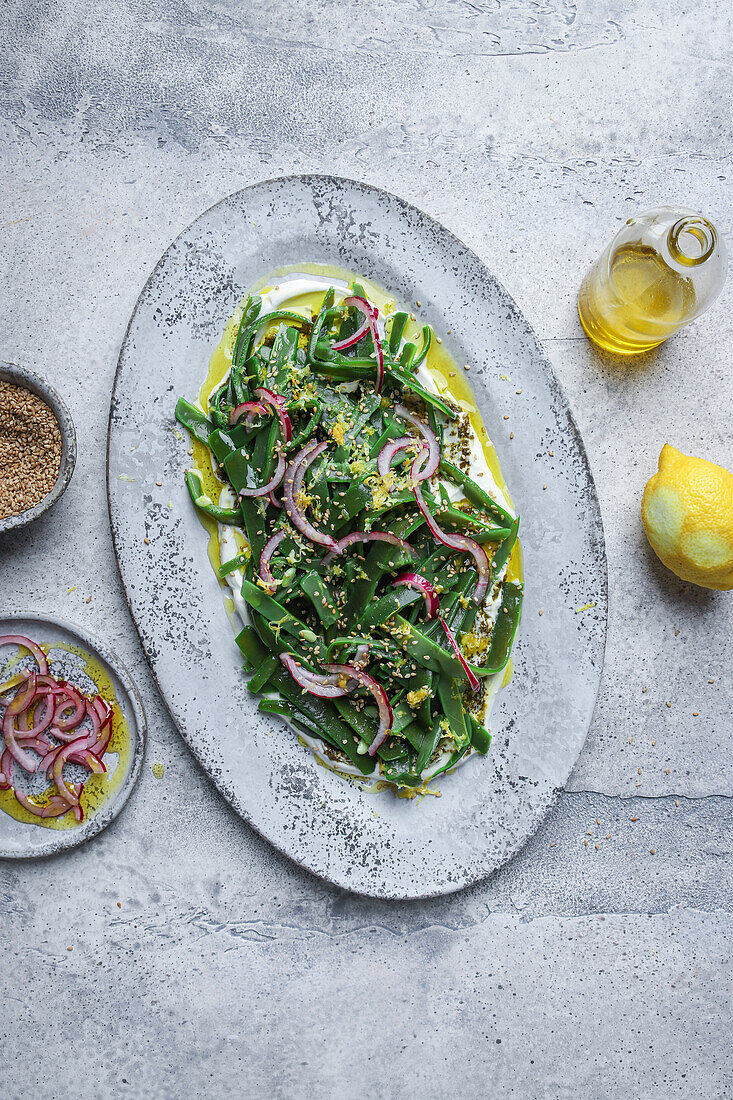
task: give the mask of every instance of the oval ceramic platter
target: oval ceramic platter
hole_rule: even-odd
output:
[[[68,680],[89,696],[99,691],[115,708],[114,733],[103,759],[106,770],[104,776],[95,776],[90,796],[82,801],[86,815],[83,823],[75,824],[70,813],[54,820],[45,826],[12,815],[20,813],[11,789],[0,793],[0,858],[26,858],[48,856],[78,845],[94,837],[111,823],[124,807],[140,775],[145,750],[146,726],[143,708],[137,689],[126,669],[107,647],[84,630],[54,616],[25,612],[0,614],[0,635],[22,635],[40,644],[47,654],[52,673],[58,678]],[[0,681],[14,667],[36,668],[35,663],[27,653],[19,664],[20,651],[17,646],[4,646],[0,651]],[[21,771],[22,789],[34,796],[48,784],[42,773],[28,779]],[[89,775],[80,769],[75,779],[89,781]],[[72,783],[75,776],[64,776]]]
[[[441,225],[405,202],[383,191],[344,179],[314,176],[277,179],[242,190],[202,214],[165,252],[140,296],[122,348],[111,406],[108,449],[108,484],[111,519],[120,571],[142,644],[175,722],[200,763],[238,813],[283,853],[330,882],[369,896],[403,898],[448,894],[487,875],[508,859],[536,829],[578,758],[591,718],[601,675],[606,629],[606,560],[599,507],[585,451],[565,396],[534,334],[514,303],[480,259]],[[367,792],[324,769],[279,718],[262,715],[248,692],[222,591],[207,558],[207,539],[183,484],[189,445],[173,419],[177,396],[196,400],[213,350],[246,289],[271,271],[307,261],[335,266],[364,275],[431,324],[459,363],[471,362],[474,393],[522,520],[526,591],[512,683],[500,693],[489,724],[494,738],[487,758],[476,756],[438,783],[442,796],[403,801],[389,791]]]

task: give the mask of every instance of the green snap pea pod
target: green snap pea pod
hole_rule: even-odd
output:
[[[505,667],[509,658],[520,620],[523,595],[523,586],[513,582],[505,582],[502,587],[501,601],[495,625],[493,630],[486,662],[487,666],[499,671]]]
[[[276,672],[272,678],[273,685],[285,696],[285,700],[294,708],[296,714],[286,713],[285,717],[295,717],[297,721],[301,715],[305,717],[309,731],[315,728],[316,732],[311,735],[317,736],[341,752],[365,775],[374,770],[374,759],[357,753],[357,739],[348,725],[342,721],[335,709],[326,701],[308,694],[300,694],[301,690],[289,676]],[[289,685],[285,680],[285,676],[289,681]]]
[[[232,363],[229,379],[229,391],[228,398],[230,403],[234,407],[248,400],[250,396],[249,381],[258,378],[260,360],[258,356],[253,356],[241,364]]]
[[[402,733],[403,738],[409,743],[417,753],[422,743],[425,731],[416,720],[406,726]]]
[[[245,578],[242,585],[242,596],[246,602],[264,617],[275,628],[275,632],[279,637],[281,630],[299,640],[301,646],[307,645],[312,653],[311,661],[321,661],[325,659],[326,648],[315,632],[262,589]],[[283,640],[282,649],[287,650],[292,647]]]
[[[465,712],[463,706],[463,684],[458,680],[442,674],[438,679],[437,689],[444,715],[450,727],[457,749],[461,750],[470,744],[470,735],[466,725]]]
[[[228,561],[221,564],[217,570],[218,576],[223,579],[232,572],[238,569],[245,567],[249,561],[250,555],[250,551],[244,551]]]
[[[466,711],[466,715],[471,739],[471,746],[478,752],[483,755],[487,754],[491,741],[491,735],[487,729],[482,725],[478,721],[470,711]]]
[[[267,650],[252,627],[247,624],[234,639],[237,645],[248,663],[257,668],[264,661],[268,654]]]
[[[339,533],[357,514],[371,504],[372,496],[371,490],[361,482],[354,482],[349,488],[341,492],[336,493],[334,498],[335,512],[333,523],[334,530]]]
[[[335,294],[334,290],[331,286],[326,292],[322,300],[321,307],[315,321],[313,322],[307,350],[307,358],[314,363],[318,362],[318,342],[322,328],[326,321],[333,315],[332,310]]]
[[[453,753],[447,763],[436,771],[432,777],[432,779],[436,779],[441,775],[449,771],[455,767],[470,749],[470,745]]]
[[[241,427],[237,427],[232,430],[217,428],[209,436],[207,443],[219,465],[223,464],[224,460],[231,454],[247,444],[253,433],[249,433]]]
[[[416,715],[421,724],[425,727],[430,727],[432,722],[431,707],[431,701],[433,693],[433,674],[430,670],[423,667],[419,667],[412,675],[410,681],[410,691],[420,691],[427,688],[429,692],[419,705],[416,711]]]
[[[404,738],[396,737],[389,735],[377,751],[377,754],[383,761],[391,763],[404,757],[409,753],[411,746]]]
[[[245,335],[260,313],[262,305],[261,296],[256,297],[249,295],[244,305],[238,327],[232,354],[232,362],[236,364],[240,361],[241,347],[243,339]]]
[[[359,628],[365,631],[378,626],[397,615],[397,613],[405,607],[423,598],[421,592],[407,588],[398,588],[369,604],[358,620]]]
[[[280,425],[278,419],[273,419],[268,432],[264,431],[259,434],[255,442],[253,453],[253,463],[256,469],[262,471],[262,480],[258,483],[265,484],[270,481],[274,472],[278,457],[277,445],[280,439]]]
[[[274,375],[274,392],[281,392],[289,380],[289,376],[296,359],[299,337],[298,330],[293,327],[282,325],[278,330],[274,340],[269,364],[271,371]]]
[[[394,640],[398,642],[415,662],[435,672],[444,673],[451,678],[461,680],[465,674],[459,661],[402,616],[395,615],[388,626],[383,626]],[[469,667],[478,677],[485,677],[498,670],[484,666],[480,667],[469,662]]]
[[[458,414],[455,408],[443,399],[429,392],[423,387],[400,365],[394,363],[389,366],[385,365],[385,373],[389,380],[397,382],[402,387],[410,390],[422,399],[424,403],[439,411],[450,420],[455,420]]]
[[[419,351],[411,360],[410,367],[413,371],[417,370],[420,365],[426,358],[429,352],[432,342],[432,329],[427,325],[422,326],[422,345]]]
[[[442,457],[439,466],[439,471],[446,476],[457,485],[462,488],[468,500],[486,512],[497,517],[502,521],[502,525],[510,526],[514,521],[514,517],[463,471]]]
[[[406,702],[401,702],[393,707],[393,722],[392,729],[393,733],[398,734],[402,733],[410,726],[414,723],[414,714],[412,710]]]
[[[279,658],[272,653],[269,657],[265,658],[248,683],[248,689],[251,693],[256,694],[260,693],[267,683],[272,675],[280,666]]]
[[[255,337],[262,328],[276,321],[287,321],[300,326],[310,325],[312,320],[290,310],[276,310],[257,317],[242,334],[240,345],[237,351],[237,364],[245,362],[250,358]]]
[[[339,698],[334,700],[335,706],[341,716],[355,731],[367,747],[371,744],[377,733],[377,722],[363,710],[357,710],[347,698]],[[391,733],[378,749],[376,754],[383,760],[391,760],[400,756],[405,752],[404,742],[393,725]]]
[[[322,732],[315,723],[311,721],[293,704],[287,700],[268,698],[262,698],[257,707],[262,713],[278,715],[284,717],[298,729],[315,738],[325,739]]]
[[[440,720],[436,720],[430,729],[423,731],[423,736],[419,746],[416,746],[416,751],[415,770],[419,775],[425,770],[433,754],[442,735]]]
[[[312,602],[314,608],[324,627],[329,628],[335,624],[339,617],[339,612],[334,603],[333,594],[327,584],[321,576],[312,569],[300,581],[300,587]]]
[[[313,411],[305,427],[299,432],[293,435],[291,442],[285,449],[289,452],[293,452],[302,447],[312,436],[319,425],[322,413],[322,406],[318,405]]]
[[[472,538],[479,542],[494,541],[502,541],[510,534],[511,528],[487,523],[478,518],[453,507],[448,504],[440,504],[436,510],[435,515],[440,524],[448,524],[460,528],[468,528]]]
[[[321,357],[310,357],[313,370],[335,380],[349,381],[373,377],[375,372],[375,359],[348,358],[335,352],[330,352],[327,360]],[[407,389],[422,399],[425,404],[432,406],[450,420],[455,420],[458,414],[455,408],[440,397],[425,389],[399,361],[387,361],[385,356],[385,378],[400,389]]]
[[[183,398],[179,398],[175,410],[175,417],[189,432],[193,436],[201,442],[208,444],[208,437],[214,429],[214,426],[208,417],[202,410],[191,404]]]
[[[400,548],[388,543],[376,542],[368,552],[365,562],[366,579],[357,582],[350,592],[343,615],[347,623],[357,622],[369,603],[373,599],[377,585],[384,573],[393,571],[414,560],[413,556]],[[415,521],[407,516],[397,520],[387,526],[387,532],[405,540],[415,528]]]
[[[375,509],[369,509],[364,512],[366,522],[373,521],[390,512],[406,504],[410,504],[414,502],[414,494],[408,490],[391,493],[382,505]]]
[[[519,523],[519,517],[513,521],[508,532],[501,545],[497,550],[491,564],[491,575],[492,583],[499,575],[509,558],[517,539]]]
[[[240,502],[240,510],[244,520],[247,539],[251,552],[249,563],[252,567],[258,566],[261,554],[267,539],[265,528],[265,505],[258,498],[241,497]]]
[[[398,358],[401,365],[407,370],[411,370],[413,357],[415,356],[418,347],[412,342],[406,342],[404,345]]]
[[[229,423],[229,409],[223,408],[226,404],[231,408],[232,404],[229,381],[228,380],[220,386],[218,390],[209,397],[208,405],[209,407],[209,417],[215,427],[227,427]]]
[[[240,508],[226,508],[215,505],[204,492],[201,474],[198,470],[192,469],[185,472],[185,479],[192,501],[198,509],[211,518],[220,523],[228,525],[242,525],[242,519]]]
[[[382,432],[379,436],[370,446],[369,454],[372,459],[376,458],[385,445],[392,439],[402,436],[405,432],[404,423],[390,418],[385,417],[385,426]]]
[[[354,311],[349,311],[344,317],[341,322],[338,333],[338,343],[350,337],[356,332],[357,328],[356,316]]]
[[[341,650],[356,650],[361,646],[369,646],[371,659],[376,655],[396,655],[403,656],[387,642],[370,636],[349,636],[336,636],[329,643],[327,649],[327,663],[351,664],[351,659],[346,659],[343,653],[337,653]]]
[[[398,311],[392,315],[388,340],[388,348],[391,355],[395,356],[398,352],[408,317],[407,312]]]
[[[420,785],[422,781],[420,775],[416,772],[415,765],[416,756],[413,750],[408,748],[402,755],[392,761],[385,761],[384,768],[384,778],[398,786],[416,787]]]
[[[370,746],[377,733],[377,723],[361,710],[355,708],[352,701],[345,697],[333,699],[335,708],[341,717],[355,732],[361,741]],[[381,747],[377,751],[381,756]]]
[[[274,421],[267,432],[260,433],[256,439],[251,462],[242,448],[229,454],[224,460],[223,465],[227,476],[235,490],[239,492],[242,488],[251,488],[265,483],[270,479],[276,456],[275,444],[279,436],[279,423]],[[240,506],[244,519],[255,565],[257,565],[266,539],[264,528],[264,505],[259,498],[245,496],[240,498]]]

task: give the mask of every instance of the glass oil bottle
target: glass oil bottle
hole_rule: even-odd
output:
[[[623,355],[637,354],[655,347],[707,309],[719,294],[725,281],[727,260],[725,244],[710,221],[693,211],[682,208],[660,207],[630,218],[585,276],[578,296],[578,310],[584,330],[595,343],[606,350]]]

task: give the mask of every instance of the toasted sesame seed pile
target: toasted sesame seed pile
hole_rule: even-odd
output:
[[[22,387],[0,380],[0,519],[23,513],[38,503],[52,490],[59,473],[62,450],[61,432],[53,412],[39,397]]]

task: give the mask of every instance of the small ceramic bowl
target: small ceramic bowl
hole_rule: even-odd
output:
[[[60,428],[62,443],[62,452],[59,473],[53,488],[46,496],[33,507],[18,515],[13,515],[0,519],[0,535],[12,529],[26,526],[53,506],[66,489],[71,479],[75,465],[77,451],[75,427],[67,406],[61,397],[45,380],[26,368],[5,362],[0,362],[0,380],[23,387],[41,398],[52,410]]]

